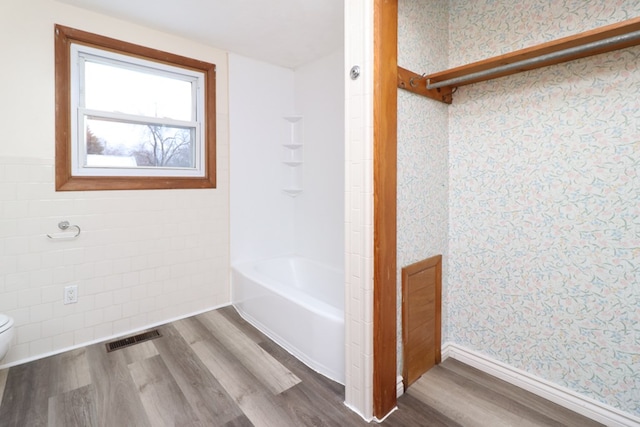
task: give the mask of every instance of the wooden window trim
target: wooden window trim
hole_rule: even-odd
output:
[[[195,189],[216,187],[216,92],[215,64],[210,63],[118,40],[55,24],[55,127],[55,191],[114,190],[164,189]],[[94,176],[72,176],[71,161],[71,148],[70,49],[71,43],[75,43],[194,70],[205,73],[205,124],[204,141],[205,173],[203,177],[139,177],[117,176],[110,177]]]

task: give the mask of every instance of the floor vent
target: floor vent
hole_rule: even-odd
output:
[[[154,339],[162,336],[158,330],[154,330],[143,333],[133,336],[120,339],[107,343],[106,344],[107,352],[111,352],[119,349],[134,345],[145,341]]]

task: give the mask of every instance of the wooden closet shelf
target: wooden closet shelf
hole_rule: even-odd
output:
[[[425,90],[430,91],[441,89],[447,89],[451,90],[457,87],[557,64],[633,46],[640,44],[640,17],[599,28],[498,56],[424,76],[417,75],[428,82]],[[401,68],[397,67],[400,81]],[[413,91],[412,87],[401,87]]]

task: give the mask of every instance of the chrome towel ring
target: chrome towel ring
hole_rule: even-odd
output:
[[[73,235],[60,233],[53,235],[47,234],[47,237],[51,239],[66,239],[77,238],[81,232],[81,228],[77,225],[70,224],[69,221],[62,221],[58,223],[58,228],[63,231],[66,231],[74,227],[78,231]]]

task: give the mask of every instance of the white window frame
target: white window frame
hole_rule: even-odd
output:
[[[204,115],[204,97],[203,93],[204,79],[203,73],[117,53],[72,42],[70,59],[71,79],[71,121],[72,175],[77,176],[168,176],[201,177],[205,175],[204,166],[202,131]],[[171,78],[192,82],[192,109],[194,116],[192,121],[185,121],[87,109],[84,104],[84,65],[87,60],[126,69],[139,71]],[[182,168],[158,166],[153,167],[145,166],[120,167],[108,166],[87,166],[86,118],[109,119],[123,123],[166,125],[194,129],[194,168]]]

